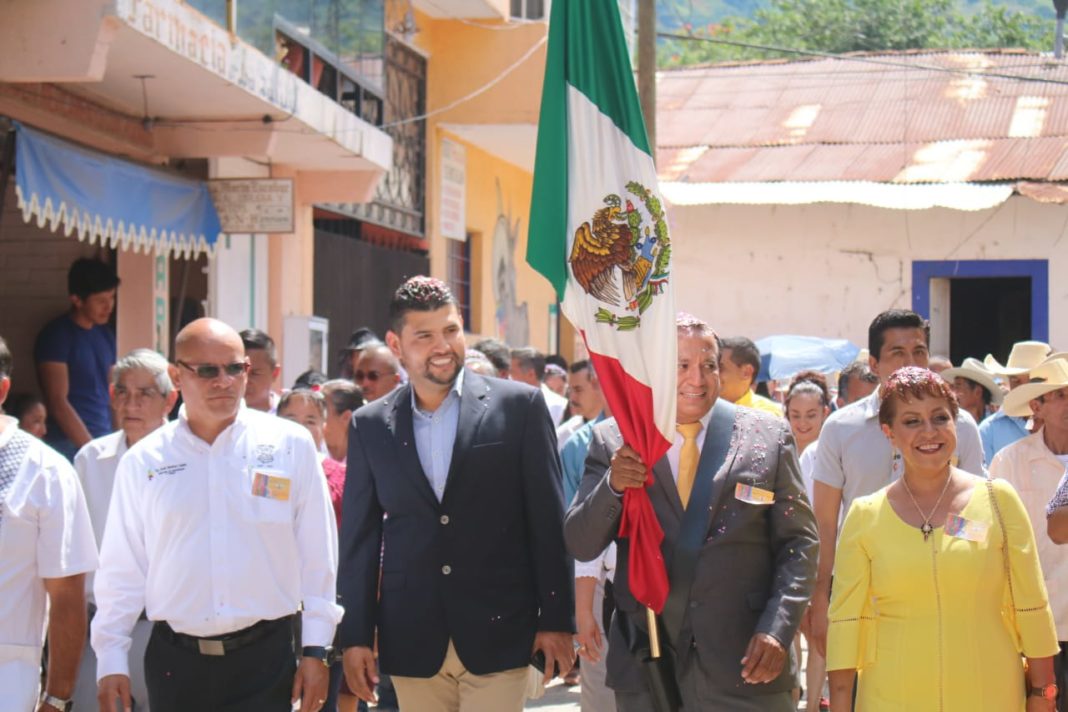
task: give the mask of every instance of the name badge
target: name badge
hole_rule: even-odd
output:
[[[735,490],[735,498],[746,503],[757,505],[770,505],[774,503],[774,492],[750,485],[738,483]]]
[[[987,537],[989,527],[988,523],[980,521],[966,519],[957,515],[949,514],[946,521],[944,530],[946,535],[957,538],[980,543],[985,541]]]
[[[256,469],[254,473],[251,492],[253,496],[261,497],[278,501],[288,501],[290,497],[290,488],[291,482],[289,478],[266,470]]]

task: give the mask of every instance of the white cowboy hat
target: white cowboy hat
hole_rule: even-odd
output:
[[[989,372],[995,375],[1013,376],[1024,374],[1038,366],[1049,356],[1052,349],[1047,343],[1035,341],[1022,341],[1013,345],[1009,358],[1004,366],[994,358],[992,354],[988,354],[984,360],[984,364]]]
[[[991,396],[991,402],[995,405],[1001,405],[1004,395],[1002,389],[997,385],[989,371],[977,359],[967,358],[960,367],[946,369],[939,374],[951,386],[955,378],[960,377],[978,384],[988,391]]]
[[[1030,401],[1051,392],[1059,390],[1068,386],[1068,361],[1061,359],[1055,359],[1034,369],[1030,373],[1031,382],[1018,386],[1005,396],[1002,408],[1006,415],[1020,417],[1027,417],[1032,415]]]
[[[1068,352],[1056,352],[1051,354],[1039,365],[1044,365],[1052,361],[1057,360],[1068,360]]]

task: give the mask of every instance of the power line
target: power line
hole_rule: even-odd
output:
[[[887,66],[911,70],[919,70],[975,77],[1068,86],[1068,80],[1062,80],[1023,75],[1019,75],[962,68],[956,68],[925,64],[916,64],[856,55],[830,53],[811,50],[748,43],[735,40],[661,32],[657,34],[659,38],[710,43],[769,52],[775,52],[843,61]]]
[[[418,121],[446,112],[484,93],[503,80],[531,57],[539,49],[547,43],[548,36],[544,35],[510,66],[506,68],[497,76],[485,84],[466,95],[438,108],[418,116],[411,117],[384,124],[378,128],[385,129]]]

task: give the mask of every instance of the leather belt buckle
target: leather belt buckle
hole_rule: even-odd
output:
[[[203,655],[218,656],[224,656],[226,652],[224,644],[222,640],[197,639],[199,653]]]

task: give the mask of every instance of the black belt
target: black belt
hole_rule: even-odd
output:
[[[267,637],[282,628],[292,628],[294,616],[290,615],[279,619],[260,621],[244,629],[218,636],[198,637],[177,632],[165,621],[156,623],[156,628],[165,640],[174,645],[194,651],[203,655],[222,656],[246,647]]]

